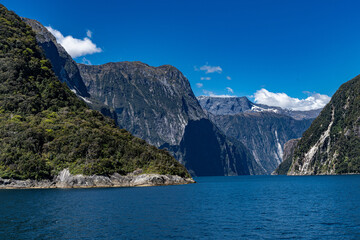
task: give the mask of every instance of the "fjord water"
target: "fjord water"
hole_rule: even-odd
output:
[[[171,239],[287,239],[291,238],[304,239],[360,239],[360,175],[351,176],[305,176],[299,177],[277,176],[202,177],[196,178],[197,184],[139,188],[66,189],[16,190],[0,190],[0,239]]]

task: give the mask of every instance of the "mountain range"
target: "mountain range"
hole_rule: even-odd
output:
[[[180,163],[184,164],[191,174],[196,176],[213,175],[227,175],[264,174],[264,172],[254,159],[252,155],[242,143],[234,139],[229,138],[213,124],[201,107],[192,91],[189,82],[177,68],[168,65],[157,67],[153,67],[140,62],[109,63],[97,66],[80,64],[76,64],[67,53],[60,58],[53,58],[53,51],[64,52],[62,47],[45,27],[35,20],[24,19],[35,31],[40,45],[52,64],[64,70],[57,73],[62,81],[66,83],[66,79],[60,76],[76,76],[79,81],[77,73],[79,70],[82,83],[68,85],[72,90],[92,108],[98,110],[104,114],[113,118],[119,127],[127,129],[133,134],[160,148],[169,150]],[[81,92],[77,89],[84,85],[86,86],[86,92]],[[72,66],[66,68],[66,64]]]
[[[329,112],[326,106],[318,118],[321,109],[306,111],[294,111],[277,107],[254,103],[245,97],[223,97],[201,96],[196,98],[186,77],[175,67],[168,65],[153,67],[141,62],[125,62],[109,63],[101,65],[88,65],[76,63],[60,44],[56,43],[56,38],[38,21],[22,18],[26,23],[31,26],[36,35],[37,42],[51,63],[52,69],[57,77],[63,82],[81,99],[90,107],[114,119],[117,126],[127,130],[136,136],[159,148],[167,150],[195,176],[220,175],[271,174],[278,166],[277,173],[285,171],[289,174],[315,174],[322,171],[325,167],[321,164],[310,171],[299,170],[299,166],[308,166],[317,161],[313,157],[319,155],[324,156],[323,152],[313,155],[314,148],[319,147],[330,133],[330,129],[321,133],[320,138],[317,142],[312,138],[319,135],[319,128],[323,128],[324,124],[315,124],[322,119],[331,119],[328,128],[332,128],[331,122],[336,120],[336,115],[323,117],[324,112]],[[335,170],[334,166],[331,170],[326,170],[325,174],[341,172],[346,172],[350,169]],[[351,142],[356,142],[356,126],[353,126],[355,137]],[[309,151],[308,147],[309,142],[316,143]],[[332,160],[342,151],[334,151]],[[347,129],[347,139],[352,134],[351,130]],[[299,139],[286,143],[291,139]],[[341,140],[346,142],[344,135]],[[295,165],[292,159],[297,159]],[[311,124],[316,117],[315,123]]]
[[[23,18],[36,32],[37,41],[54,67],[55,75],[92,108],[114,119],[118,126],[127,130],[136,136],[160,148],[169,150],[175,158],[187,168],[193,176],[221,175],[270,174],[282,162],[282,148],[285,142],[293,138],[298,138],[320,111],[294,111],[252,103],[246,97],[230,98],[195,97],[189,82],[179,70],[172,66],[168,65],[153,67],[141,62],[125,62],[109,63],[101,65],[88,65],[75,63],[47,29],[37,21]]]

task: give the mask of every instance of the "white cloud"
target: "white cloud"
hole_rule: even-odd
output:
[[[74,58],[86,55],[95,53],[102,52],[102,49],[97,47],[88,37],[86,37],[83,39],[77,39],[69,35],[64,37],[62,33],[59,31],[49,26],[50,27],[46,27],[55,37],[58,43],[62,45],[68,53],[72,57]],[[88,35],[89,31],[88,31],[87,35]]]
[[[217,72],[218,73],[222,73],[222,68],[219,66],[211,66],[207,64],[206,65],[199,67],[201,68],[194,67],[195,71],[205,71],[206,74],[211,73]]]
[[[202,77],[199,79],[204,80],[211,80],[211,78],[209,77]]]
[[[229,87],[226,87],[226,90],[230,93],[234,93],[233,89]]]
[[[86,34],[88,38],[91,38],[92,36],[92,31],[88,30],[87,30]]]
[[[255,103],[257,103],[272,106],[276,106],[287,109],[302,111],[317,109],[324,107],[331,99],[329,96],[317,93],[311,93],[307,92],[309,96],[304,99],[293,98],[289,96],[285,93],[274,93],[262,88],[254,93]]]
[[[201,83],[196,83],[196,85],[198,88],[202,88],[203,86],[203,84]]]
[[[231,80],[231,77],[229,76],[226,77],[227,80]]]
[[[203,93],[208,96],[213,97],[224,98],[228,98],[235,97],[237,96],[231,95],[218,95],[213,93],[213,92],[205,90],[203,90]]]

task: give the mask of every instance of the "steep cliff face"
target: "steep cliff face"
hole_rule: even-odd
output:
[[[211,118],[226,135],[234,138],[242,142],[250,151],[259,165],[264,169],[267,174],[271,174],[282,161],[283,147],[288,140],[301,137],[302,133],[310,126],[312,120],[296,120],[290,117],[270,112],[247,112],[234,115],[220,115],[216,116],[212,115]]]
[[[88,90],[92,97],[115,110],[119,126],[128,130],[135,135],[159,147],[169,149],[180,162],[184,164],[191,173],[198,176],[215,175],[264,174],[263,170],[258,167],[251,155],[241,143],[234,143],[225,136],[208,118],[202,109],[193,93],[188,81],[178,69],[168,65],[157,67],[153,67],[140,62],[120,62],[118,63],[110,63],[98,66],[93,66],[78,64],[83,79]]]
[[[291,166],[294,152],[295,148],[298,143],[300,139],[292,139],[290,140],[284,144],[283,151],[283,161],[272,174],[275,175],[286,175],[289,170]]]
[[[65,82],[72,91],[76,91],[76,95],[83,97],[90,97],[80,75],[80,73],[77,67],[75,61],[71,57],[61,45],[57,43],[55,38],[42,24],[35,20],[24,18],[21,19],[33,28],[32,29],[36,34],[36,39],[39,45],[44,51],[46,58],[50,60],[52,65],[52,68],[57,77],[63,82]]]
[[[171,145],[178,145],[182,138],[186,126],[190,120],[198,120],[206,117],[192,92],[189,82],[180,71],[173,67],[168,65],[157,67],[152,67],[146,64],[139,62],[120,62],[118,63],[109,63],[102,65],[94,66],[78,64],[83,79],[88,90],[92,97],[96,99],[115,110],[117,117],[117,122],[121,128],[125,128],[134,134],[157,146],[167,143]]]
[[[337,174],[360,173],[360,75],[341,86],[320,114],[305,133],[295,148],[292,164],[288,172],[289,175],[304,175],[327,174]]]

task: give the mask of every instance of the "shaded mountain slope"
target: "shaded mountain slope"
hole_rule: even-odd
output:
[[[336,174],[360,173],[360,75],[343,84],[336,92],[320,114],[313,122],[295,147],[293,161],[287,174],[291,175]]]

